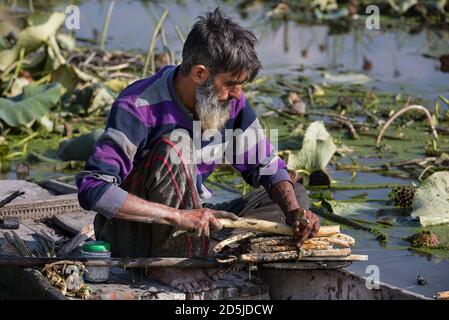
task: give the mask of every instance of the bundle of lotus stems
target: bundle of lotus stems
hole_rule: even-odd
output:
[[[340,233],[340,226],[322,226],[319,231],[316,237],[306,240],[299,249],[294,238],[292,227],[287,225],[256,219],[246,219],[242,218],[236,221],[224,219],[219,220],[225,227],[246,229],[251,231],[235,235],[219,243],[214,249],[215,253],[220,253],[226,247],[232,244],[239,243],[244,252],[240,256],[239,261],[247,263],[260,263],[294,261],[327,261],[331,260],[344,261],[366,261],[368,256],[362,255],[352,255],[350,248],[356,243],[353,237]]]
[[[299,249],[295,245],[293,228],[288,225],[264,220],[241,218],[234,220],[222,218],[218,219],[224,228],[244,229],[249,232],[240,233],[221,242],[214,248],[215,253],[219,253],[226,247],[234,243],[241,242],[249,242],[249,252],[241,254],[239,259],[230,258],[222,259],[217,259],[222,263],[229,263],[238,261],[246,263],[255,263],[289,261],[365,261],[369,258],[365,255],[352,255],[350,247],[355,244],[355,240],[350,236],[340,233],[340,228],[338,225],[334,226],[322,226],[319,231],[316,237],[308,240]],[[154,223],[151,219],[144,217],[130,215],[124,216],[122,214],[120,218],[135,221],[147,223]],[[181,230],[179,234],[185,232]]]

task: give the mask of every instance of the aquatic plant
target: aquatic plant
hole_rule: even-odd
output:
[[[439,246],[440,244],[439,238],[436,234],[429,231],[421,231],[419,232],[414,234],[408,239],[410,242],[412,247],[415,248],[420,248],[424,247],[431,248],[435,248]]]

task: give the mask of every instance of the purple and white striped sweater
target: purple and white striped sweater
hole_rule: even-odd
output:
[[[135,82],[126,88],[113,103],[107,122],[105,131],[98,140],[93,154],[86,163],[85,171],[79,173],[76,177],[79,201],[83,208],[101,213],[108,218],[114,217],[122,206],[128,193],[119,186],[133,168],[133,164],[138,163],[150,149],[155,140],[176,129],[186,129],[191,137],[195,131],[193,116],[182,104],[174,92],[173,80],[177,67],[168,65],[152,76]],[[232,159],[227,159],[251,186],[263,185],[268,191],[274,183],[286,180],[290,181],[285,162],[274,154],[272,145],[264,135],[259,135],[254,144],[233,142],[238,150]],[[209,155],[215,155],[211,148],[226,148],[230,138],[224,133],[225,129],[240,129],[241,134],[236,141],[245,141],[245,135],[252,135],[252,129],[262,131],[255,113],[243,94],[239,100],[235,99],[231,100],[230,117],[222,131],[221,141],[200,141],[201,146],[197,146],[197,152]],[[202,199],[210,198],[210,191],[205,188],[203,183],[212,172],[219,160],[207,158],[197,164],[197,173],[196,186]],[[263,173],[267,168],[271,168],[271,174]],[[245,160],[237,163],[236,159]]]

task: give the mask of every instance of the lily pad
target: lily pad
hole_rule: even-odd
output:
[[[22,77],[18,77],[18,78],[13,79],[12,85],[9,93],[5,95],[9,98],[11,97],[14,97],[19,95],[23,92],[23,88],[29,85],[30,85],[30,81],[26,78]]]
[[[91,104],[89,108],[89,113],[94,113],[105,108],[110,108],[114,102],[114,98],[111,93],[107,89],[103,87],[99,87],[94,93],[94,96],[92,100]]]
[[[70,51],[74,50],[76,46],[76,42],[75,38],[67,34],[60,33],[56,35],[56,38],[59,45],[64,49]]]
[[[437,172],[426,178],[418,188],[416,192],[413,204],[413,210],[411,214],[413,218],[418,218],[420,222],[423,226],[437,225],[438,224],[449,223],[449,172],[445,171]]]
[[[10,49],[2,50],[0,53],[0,71],[4,71],[7,67],[16,61],[19,55],[19,48],[16,46]]]
[[[421,52],[424,57],[430,58],[439,59],[442,55],[449,54],[449,44],[446,42],[439,39],[434,41],[430,42],[428,46],[424,48]]]
[[[399,13],[402,14],[406,13],[407,11],[418,3],[418,0],[403,0],[398,2],[400,3],[395,3],[398,1],[394,0],[388,0],[388,2],[393,9]]]
[[[352,84],[364,84],[373,81],[373,79],[365,74],[357,73],[335,74],[326,73],[325,72],[324,77],[328,83],[335,84],[343,84],[347,83]]]
[[[21,48],[26,48],[27,51],[32,51],[36,49],[48,40],[52,36],[54,36],[59,28],[64,23],[65,19],[65,14],[58,12],[54,12],[49,15],[45,15],[35,20],[36,24],[27,28],[26,28],[19,33],[17,45]]]
[[[104,84],[114,92],[116,93],[120,93],[123,90],[128,86],[129,82],[127,81],[116,79],[111,79],[107,81]]]
[[[0,71],[4,70],[10,65],[16,61],[22,48],[25,48],[26,53],[37,50],[41,46],[46,43],[50,38],[54,36],[65,20],[65,16],[63,13],[55,12],[48,15],[42,16],[32,23],[37,22],[40,24],[30,26],[24,29],[19,33],[16,45],[10,49],[0,52]]]
[[[325,204],[330,208],[333,213],[339,216],[346,217],[362,217],[374,221],[377,215],[378,209],[386,209],[390,208],[385,206],[385,202],[350,202],[334,200],[325,200]]]
[[[331,12],[327,13],[324,13],[317,9],[315,9],[314,13],[318,20],[336,20],[344,18],[348,16],[349,14],[349,10],[346,8],[340,8],[342,9],[335,10]]]
[[[76,86],[80,81],[80,79],[75,71],[73,66],[65,64],[63,65],[62,65],[58,68],[52,73],[52,82],[59,82],[64,88],[67,92],[72,93],[76,87]]]
[[[316,121],[311,123],[305,134],[302,147],[300,151],[291,153],[288,159],[288,169],[296,171],[299,170],[305,171],[310,174],[312,172],[316,170],[324,170],[334,154],[336,149],[332,136],[328,133],[322,121]]]
[[[65,140],[60,143],[58,152],[58,156],[61,160],[66,161],[74,161],[72,160],[86,161],[94,151],[94,147],[97,140],[101,135],[105,131],[102,129],[95,129],[88,133],[81,135],[77,137]]]
[[[59,101],[62,93],[62,89],[61,85],[56,83],[57,84],[45,85],[40,85],[36,86],[30,85],[23,88],[23,94],[11,99],[0,98],[0,119],[4,121],[9,127],[16,127],[20,125],[24,125],[43,116],[49,111],[51,107],[55,106]]]

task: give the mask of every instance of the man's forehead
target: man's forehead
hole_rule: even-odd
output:
[[[219,76],[225,81],[242,82],[242,83],[246,81],[247,79],[247,74],[243,72],[227,72],[223,73],[220,73]]]

